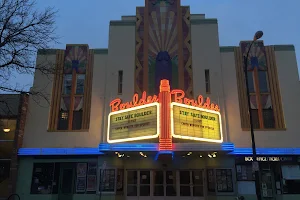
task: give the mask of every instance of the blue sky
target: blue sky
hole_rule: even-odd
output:
[[[300,0],[252,0],[250,1],[242,0],[182,0],[181,5],[190,5],[192,14],[205,14],[207,18],[217,18],[219,26],[219,38],[221,46],[238,46],[240,40],[252,40],[254,33],[258,30],[263,30],[264,34],[263,38],[265,45],[282,44],[291,44],[295,45],[298,64],[300,64],[300,14],[299,10],[300,6]],[[136,6],[144,6],[145,0],[37,0],[39,9],[49,6],[55,6],[59,11],[57,19],[57,34],[61,37],[60,43],[52,47],[64,49],[66,44],[87,44],[92,48],[107,48],[108,44],[109,20],[120,20],[122,15],[135,15]],[[32,77],[20,77],[19,81],[29,84],[32,84]]]

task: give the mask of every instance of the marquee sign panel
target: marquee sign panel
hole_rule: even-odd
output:
[[[223,140],[222,135],[221,122],[221,118],[220,113],[212,110],[208,110],[203,108],[195,107],[183,104],[173,102],[171,105],[171,132],[173,137],[176,138],[192,140],[212,142],[216,142],[221,143]]]
[[[131,141],[141,140],[155,138],[159,137],[159,124],[160,120],[159,115],[159,103],[152,103],[150,104],[144,105],[131,108],[110,113],[108,119],[108,128],[107,141],[110,143],[126,142]]]

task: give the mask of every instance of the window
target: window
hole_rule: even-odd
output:
[[[64,75],[63,91],[63,94],[66,95],[71,95],[72,89],[72,74],[68,74]]]
[[[255,174],[252,169],[252,165],[236,165],[236,171],[237,177],[237,181],[254,181],[255,179]]]
[[[85,75],[83,74],[78,74],[74,73],[72,74],[74,75],[70,74],[65,75],[64,87],[63,92],[64,90],[63,96],[61,100],[61,106],[59,114],[58,126],[57,129],[60,130],[80,130],[82,127],[83,107],[84,89]],[[75,79],[75,82],[73,82],[73,79]]]
[[[134,171],[136,170],[128,170],[127,173],[127,196],[150,196],[150,171],[148,170]]]
[[[177,195],[176,190],[176,171],[166,171],[166,196],[175,196]]]
[[[230,169],[208,169],[207,172],[208,191],[209,192],[211,192],[216,193],[214,192],[220,193],[224,193],[233,192],[233,181],[232,170]]]
[[[204,187],[203,180],[203,171],[201,170],[194,170],[192,171],[188,170],[184,170],[179,172],[180,178],[180,196],[195,196],[193,197],[200,196],[204,196],[204,190],[203,192]]]
[[[116,176],[115,169],[103,169],[105,170],[100,170],[100,176],[99,191],[106,192],[115,192],[115,186]]]
[[[139,188],[140,194],[138,195],[143,196],[150,196],[150,171],[140,171],[140,183]]]
[[[136,196],[138,195],[137,191],[138,179],[138,173],[137,171],[133,171],[129,170],[128,172],[127,170],[127,196]]]
[[[35,163],[33,169],[32,179],[31,188],[31,194],[57,194],[58,190],[59,172],[59,165],[55,165],[54,163]]]
[[[203,193],[204,188],[203,181],[203,171],[198,170],[196,171],[192,171],[192,182],[193,196],[204,196],[204,191]]]
[[[58,130],[68,130],[69,114],[69,112],[67,111],[62,111],[64,110],[60,111],[59,115]]]
[[[180,171],[180,196],[191,196],[190,185],[190,171]]]
[[[83,95],[84,93],[84,89],[85,75],[83,74],[77,74],[76,85],[76,93],[74,94],[79,95]]]
[[[249,86],[251,109],[253,120],[254,128],[258,129],[261,128],[275,128],[275,122],[273,114],[273,110],[271,100],[267,78],[267,73],[266,68],[261,68],[255,67],[253,68],[248,69],[248,73],[250,73],[250,75],[248,75]]]
[[[66,50],[58,50],[56,58],[57,62],[56,69],[56,73],[54,77],[52,93],[51,108],[48,131],[66,130],[70,131],[75,130],[85,130],[89,128],[90,103],[91,101],[92,74],[93,62],[88,61],[93,58],[92,54],[89,50],[87,45],[67,45]]]
[[[153,196],[176,196],[176,171],[153,171],[154,192]]]
[[[253,118],[254,129],[284,129],[285,125],[278,78],[274,47],[265,47],[262,41],[256,41],[252,46],[248,56],[247,69],[248,76],[247,77],[250,96],[250,107]],[[246,88],[244,76],[244,67],[243,58],[249,50],[250,42],[244,41],[240,43],[240,47],[235,49],[236,68],[239,97],[240,101],[239,102],[242,128],[247,130],[250,128],[248,106]]]
[[[122,94],[123,79],[123,71],[121,70],[119,71],[118,72],[118,94]]]
[[[210,76],[209,71],[207,68],[205,71],[205,81],[206,93],[211,93],[210,88]]]
[[[282,169],[282,175],[283,193],[286,194],[300,194],[299,187],[300,189],[300,166],[298,165],[285,165],[281,167]]]

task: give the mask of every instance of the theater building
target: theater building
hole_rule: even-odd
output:
[[[91,49],[86,44],[68,44],[65,49],[38,50],[37,63],[48,61],[55,63],[56,72],[51,80],[44,78],[42,74],[35,73],[33,88],[44,88],[51,96],[50,105],[46,106],[37,105],[30,96],[23,145],[18,152],[20,158],[18,173],[17,192],[22,200],[49,199],[73,199],[124,199],[129,200],[144,199],[229,200],[241,195],[248,200],[256,200],[254,179],[252,168],[252,155],[250,129],[242,57],[249,48],[251,41],[240,41],[239,46],[219,47],[217,19],[208,19],[202,14],[190,14],[190,7],[181,5],[179,0],[166,0],[162,1],[146,0],[144,7],[137,7],[135,16],[123,16],[120,20],[110,21],[108,49]],[[298,108],[300,100],[299,80],[294,45],[264,45],[264,41],[260,40],[254,43],[250,51],[247,68],[256,143],[261,175],[261,191],[264,200],[294,200],[299,199],[300,176],[299,159],[300,154]]]

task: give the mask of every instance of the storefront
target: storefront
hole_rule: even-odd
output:
[[[92,199],[99,195],[103,198],[119,197],[123,199],[203,199],[213,196],[227,197],[236,195],[235,183],[234,156],[227,154],[234,150],[234,144],[223,141],[222,124],[219,106],[209,99],[199,95],[197,100],[187,98],[182,90],[170,89],[169,80],[161,80],[159,95],[147,96],[145,91],[141,97],[134,95],[131,102],[124,102],[120,99],[112,100],[110,104],[111,111],[107,121],[107,142],[100,143],[98,148],[62,148],[20,149],[19,154],[22,158],[20,162],[21,169],[19,173],[23,174],[18,184],[27,184],[27,188],[23,186],[19,192],[24,195],[29,190],[31,192],[21,198],[38,198],[42,195],[55,196],[59,199]]]
[[[284,195],[284,196],[292,194],[299,194],[300,180],[300,156],[284,155],[260,155],[256,157],[260,167],[261,185],[263,198],[273,198]],[[243,194],[249,194],[255,192],[254,174],[252,168],[253,157],[249,155],[245,156],[240,155],[236,157],[236,167],[237,181],[239,188],[239,192]]]
[[[300,155],[298,114],[300,107],[295,106],[300,100],[300,91],[290,89],[299,87],[299,82],[294,45],[277,45],[265,46],[263,41],[241,41],[239,46],[229,47],[219,46],[218,20],[208,18],[203,14],[191,14],[189,6],[181,5],[181,0],[145,0],[145,6],[137,7],[135,16],[124,16],[119,20],[110,21],[109,28],[108,49],[92,49],[86,44],[67,44],[65,49],[38,50],[37,65],[50,61],[55,64],[57,72],[51,80],[39,73],[35,74],[33,88],[45,87],[51,96],[51,105],[43,107],[36,105],[34,99],[30,99],[22,147],[19,152],[17,191],[22,200],[92,200],[96,199],[117,200],[157,199],[210,200],[231,200],[240,195],[249,200],[256,200],[251,161],[252,153],[249,114],[245,82],[243,56],[249,51],[248,73],[255,137],[258,159],[261,168],[263,200],[298,200],[300,195],[295,186],[299,184],[299,163],[296,157]]]

